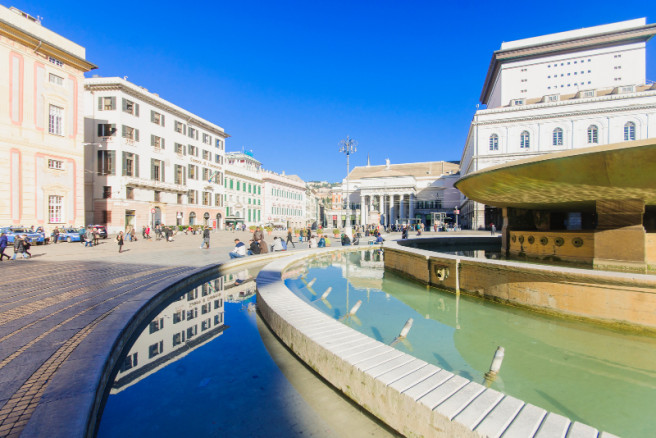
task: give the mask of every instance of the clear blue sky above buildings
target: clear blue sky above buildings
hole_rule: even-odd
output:
[[[338,142],[348,135],[360,142],[357,153],[351,156],[351,165],[365,165],[369,154],[372,164],[383,164],[386,157],[393,163],[436,160],[459,160],[493,51],[503,42],[641,17],[653,24],[656,10],[646,1],[584,1],[514,2],[370,1],[131,1],[94,2],[17,0],[6,4],[43,18],[43,25],[87,48],[87,59],[100,67],[88,75],[128,76],[128,80],[224,128],[232,136],[227,141],[227,151],[251,150],[267,169],[297,174],[305,180],[339,181],[346,176],[346,157],[338,151]],[[649,41],[647,52],[647,80],[656,80],[656,43]]]

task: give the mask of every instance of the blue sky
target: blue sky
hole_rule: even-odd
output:
[[[338,1],[121,1],[99,3],[70,1],[15,1],[6,4],[43,18],[43,25],[87,48],[87,59],[100,67],[91,73],[103,76],[128,76],[128,80],[224,128],[232,136],[227,141],[227,150],[251,150],[267,169],[298,174],[302,179],[340,181],[346,174],[346,157],[339,152],[339,141],[349,135],[359,142],[358,152],[351,156],[351,165],[365,165],[369,154],[372,164],[383,164],[387,157],[394,163],[436,160],[459,160],[492,54],[502,42],[641,17],[653,24],[653,10],[646,1],[553,1],[547,2]],[[656,80],[656,43],[647,43],[647,80]]]

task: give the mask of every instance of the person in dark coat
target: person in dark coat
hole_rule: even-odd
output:
[[[252,240],[250,242],[248,253],[248,255],[259,255],[260,253],[260,247],[258,241]]]
[[[16,235],[14,241],[14,253],[12,257],[12,260],[16,260],[17,254],[21,254],[23,258],[27,258],[27,255],[25,253],[24,241],[22,236],[18,235]]]
[[[0,261],[2,261],[4,256],[8,259],[12,258],[9,255],[5,254],[5,250],[8,245],[8,241],[7,237],[5,233],[0,234]]]
[[[292,238],[292,231],[293,230],[289,229],[287,234],[287,238],[286,243],[291,243],[294,248],[295,248],[295,245]]]

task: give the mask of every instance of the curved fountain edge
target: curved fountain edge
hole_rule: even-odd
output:
[[[405,436],[444,437],[512,436],[517,437],[564,437],[600,437],[608,438],[613,436],[543,409],[468,380],[401,352],[352,329],[310,306],[289,290],[281,279],[285,268],[308,257],[304,254],[287,257],[268,264],[260,272],[256,280],[258,310],[271,329],[304,362],[335,387],[378,418]],[[314,255],[341,250],[341,249],[318,250]]]

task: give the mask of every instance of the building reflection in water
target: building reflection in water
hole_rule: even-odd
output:
[[[180,296],[163,309],[146,327],[136,340],[123,360],[109,394],[115,394],[134,384],[220,335],[228,326],[224,326],[224,302],[227,298],[239,300],[247,298],[247,293],[254,294],[255,283],[246,270],[206,282]]]

